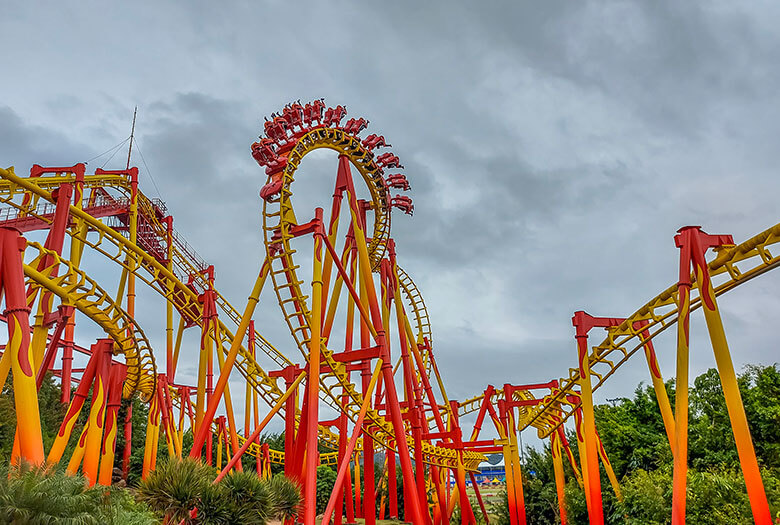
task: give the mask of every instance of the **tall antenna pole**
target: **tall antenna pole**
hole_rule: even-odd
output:
[[[134,137],[134,131],[136,120],[137,110],[137,106],[135,106],[131,130],[130,140],[129,145],[126,169],[129,169],[130,165],[130,161],[132,148]]]

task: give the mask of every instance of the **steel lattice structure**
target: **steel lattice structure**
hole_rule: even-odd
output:
[[[717,296],[780,265],[780,256],[771,252],[780,241],[780,224],[737,246],[729,235],[709,236],[697,228],[682,228],[676,238],[681,255],[678,282],[625,318],[594,317],[580,311],[573,316],[579,363],[565,378],[531,384],[488,385],[483,394],[459,403],[449,399],[434,356],[431,323],[420,290],[399,266],[390,227],[392,212],[414,213],[411,198],[399,193],[411,189],[397,157],[381,135],[362,135],[369,121],[346,117],[346,109],[316,100],[308,104],[292,103],[266,121],[263,135],[250,151],[268,178],[261,190],[264,258],[244,310],[235,309],[218,290],[214,271],[174,229],[164,204],[138,191],[138,169],[87,172],[84,163],[66,167],[32,167],[28,178],[0,168],[0,282],[9,337],[0,362],[0,381],[12,374],[18,424],[12,462],[57,463],[75,441],[67,469],[82,472],[90,483],[111,484],[117,434],[124,431],[127,446],[121,451],[125,477],[130,453],[131,417],[117,421],[121,401],[136,396],[149,405],[142,476],[154,470],[161,434],[170,457],[197,456],[221,469],[220,478],[240,465],[243,454],[255,455],[258,475],[269,476],[271,463],[283,464],[285,473],[300,483],[304,496],[302,523],[314,525],[317,465],[330,464],[339,470],[324,520],[373,523],[377,505],[382,516],[397,517],[396,468],[403,474],[405,516],[414,523],[448,523],[456,505],[468,500],[465,488],[469,477],[487,518],[473,473],[489,451],[504,454],[512,523],[525,523],[518,440],[520,430],[532,427],[551,442],[562,522],[567,523],[563,499],[563,455],[586,492],[591,523],[602,523],[599,458],[619,498],[620,489],[597,433],[592,393],[640,348],[645,355],[674,457],[674,523],[684,523],[687,458],[687,388],[679,388],[674,413],[667,397],[653,347],[653,337],[674,325],[678,331],[677,385],[688,385],[688,321],[691,311],[701,308],[707,320],[756,523],[772,523],[717,306]],[[296,208],[295,188],[307,183],[299,171],[307,155],[322,149],[336,152],[330,210]],[[61,378],[62,402],[69,407],[53,445],[43,450],[37,393],[46,372]],[[271,287],[294,344],[281,351],[255,330],[254,311],[265,287]],[[137,314],[136,293],[141,285],[157,295],[166,312],[165,350],[154,352]],[[285,421],[285,450],[272,450],[258,439],[269,420],[277,415]],[[180,353],[198,353],[197,385],[176,381]],[[95,323],[105,335],[87,348],[75,343],[76,321]],[[381,450],[385,455],[383,482],[388,484],[388,501],[377,502],[373,458]],[[242,407],[230,393],[229,380],[237,370],[246,385]],[[562,427],[573,416],[578,441],[579,461],[567,443]],[[608,330],[602,343],[589,347],[588,332],[597,326]],[[476,411],[476,423],[465,439],[459,418]],[[479,440],[487,415],[500,438]],[[74,428],[91,390],[88,424]],[[198,333],[197,349],[183,342],[187,330]],[[462,523],[477,522],[469,504],[461,512]],[[84,369],[73,368],[74,352],[87,356]],[[184,451],[184,432],[193,432],[194,446]],[[365,457],[362,489],[358,466],[360,456]],[[714,247],[717,256],[708,262],[704,252]],[[120,276],[107,283],[106,268]],[[458,490],[445,490],[452,475]],[[270,408],[261,420],[260,400]],[[320,454],[319,445],[334,451]]]

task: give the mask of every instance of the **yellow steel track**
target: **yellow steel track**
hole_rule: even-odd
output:
[[[296,252],[290,243],[293,237],[292,230],[297,224],[291,200],[296,171],[305,155],[319,149],[330,149],[347,157],[360,174],[370,194],[374,215],[373,234],[368,247],[369,257],[376,272],[382,259],[389,234],[390,219],[387,191],[380,171],[374,163],[372,153],[364,148],[359,139],[339,129],[323,127],[316,128],[302,136],[291,150],[283,175],[283,184],[278,198],[267,200],[263,207],[263,224],[267,257],[271,265],[270,273],[280,306],[291,333],[302,355],[307,359],[311,319],[310,310],[307,305],[308,298],[301,289],[302,280],[298,277],[293,256]],[[332,351],[323,345],[321,350],[323,364],[328,366],[330,371],[320,376],[320,389],[330,397],[329,404],[346,413],[352,421],[356,421],[363,398],[358,388],[351,380],[344,363],[334,360]],[[392,424],[375,409],[370,408],[366,414],[367,432],[375,441],[385,447],[394,448],[396,438]],[[457,452],[450,448],[439,447],[423,442],[423,458],[426,463],[453,468],[457,468]],[[467,468],[473,469],[485,458],[481,453],[465,452],[464,459]],[[427,312],[421,309],[417,324],[424,333],[425,325],[418,323],[423,319],[427,320]],[[413,438],[406,435],[410,450],[414,448]],[[411,279],[407,277],[408,294],[412,294]],[[351,402],[341,404],[341,397],[346,394]],[[275,249],[280,243],[282,249]]]
[[[676,323],[678,319],[678,301],[677,284],[666,289],[637,310],[618,326],[608,329],[606,338],[600,343],[592,347],[588,357],[594,390],[600,387],[622,365],[643,347],[644,343]],[[777,250],[780,243],[780,223],[735,246],[721,249],[708,265],[717,297],[752,279],[780,266],[780,254],[773,254],[772,249]],[[576,397],[579,372],[577,368],[569,368],[569,376],[560,380],[561,387],[554,394],[544,397],[537,406],[521,408],[526,420],[523,428],[531,426],[537,428],[539,437],[547,437],[573,413],[580,403],[570,401],[567,396]],[[478,410],[484,396],[478,395],[461,404],[460,413],[465,414]],[[691,299],[691,312],[701,306],[701,300],[694,286]],[[493,396],[496,400],[504,396],[502,389],[496,389]],[[639,321],[647,321],[647,325],[640,328],[634,325]],[[646,339],[641,335],[646,329],[648,334]],[[692,283],[696,280],[692,274]]]

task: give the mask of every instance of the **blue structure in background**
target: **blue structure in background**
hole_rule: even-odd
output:
[[[488,461],[482,463],[478,468],[478,473],[475,473],[475,479],[478,484],[486,483],[491,483],[497,480],[504,482],[506,478],[505,466],[502,455],[498,454],[488,456]]]

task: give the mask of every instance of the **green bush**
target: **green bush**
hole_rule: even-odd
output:
[[[84,477],[77,475],[69,475],[51,468],[22,466],[22,467],[0,472],[0,523],[19,524],[44,524],[55,523],[89,525],[93,524],[130,525],[151,525],[159,521],[145,504],[136,502],[127,490],[115,487],[106,487],[98,486],[88,489]]]
[[[186,523],[207,525],[235,524],[264,525],[271,516],[290,517],[296,515],[301,501],[300,491],[295,484],[280,474],[267,481],[260,479],[254,471],[231,472],[218,483],[212,483],[217,474],[214,469],[191,459],[173,459],[161,463],[148,479],[142,482],[137,491],[137,497],[163,516],[167,523],[179,523],[182,519]]]
[[[276,474],[268,483],[273,509],[272,513],[275,518],[280,519],[284,519],[291,518],[297,515],[302,503],[302,497],[299,487],[293,481],[281,474]]]

